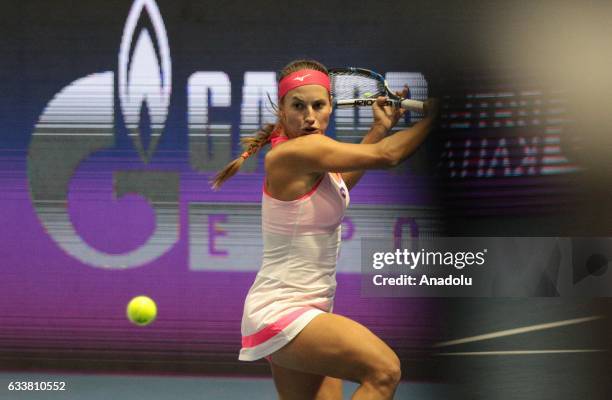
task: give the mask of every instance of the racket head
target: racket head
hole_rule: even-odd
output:
[[[331,83],[331,94],[334,100],[335,105],[339,107],[346,106],[369,106],[378,96],[385,96],[394,102],[400,99],[397,95],[393,94],[389,89],[383,76],[374,71],[362,68],[350,67],[346,68],[333,68],[328,70]]]

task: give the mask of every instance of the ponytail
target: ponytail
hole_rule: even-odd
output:
[[[241,142],[244,152],[238,157],[225,166],[215,177],[211,183],[212,189],[215,190],[219,189],[222,184],[237,173],[246,159],[256,153],[267,144],[270,140],[272,133],[277,126],[276,124],[265,124],[260,130],[256,132],[254,136],[242,138]]]

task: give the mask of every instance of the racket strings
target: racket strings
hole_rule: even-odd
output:
[[[373,98],[385,95],[386,91],[383,83],[375,79],[359,75],[343,74],[331,75],[332,96],[337,100],[346,99],[369,98]]]

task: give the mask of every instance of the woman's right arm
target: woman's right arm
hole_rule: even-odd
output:
[[[356,144],[339,142],[320,134],[307,135],[288,141],[267,154],[265,161],[267,170],[281,168],[289,172],[305,173],[324,172],[343,172],[366,169],[381,169],[396,166],[416,151],[433,127],[436,115],[435,104],[429,100],[430,109],[428,116],[409,128],[400,131],[374,144]]]

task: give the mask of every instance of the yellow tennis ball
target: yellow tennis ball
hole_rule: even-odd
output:
[[[157,313],[157,307],[155,302],[150,298],[146,296],[136,296],[128,303],[126,313],[128,319],[136,325],[143,326],[150,324],[155,320]]]

